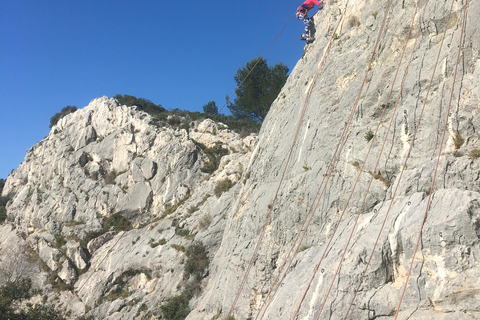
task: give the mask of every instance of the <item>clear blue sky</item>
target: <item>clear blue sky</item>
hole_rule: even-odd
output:
[[[27,150],[49,133],[50,118],[68,104],[83,108],[93,99],[104,95],[112,97],[116,94],[127,94],[148,99],[168,109],[178,108],[193,111],[202,111],[202,105],[213,99],[220,108],[235,88],[234,76],[238,68],[263,52],[292,16],[303,0],[179,1],[151,0],[84,0],[80,1],[62,0],[3,0],[0,9],[0,93],[1,97],[0,130],[0,178],[4,178],[23,161]],[[304,26],[294,18],[265,56],[269,64],[282,62],[292,69],[301,57],[304,44],[299,38]]]

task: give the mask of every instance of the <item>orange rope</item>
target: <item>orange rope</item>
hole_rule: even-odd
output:
[[[346,126],[346,129],[344,139],[346,139],[346,133],[349,127],[355,111],[359,100],[370,69],[370,66],[372,62],[380,41],[380,38],[384,28],[392,0],[389,0],[383,18],[381,27],[378,34],[374,48],[361,86],[355,102],[351,112],[349,120]],[[312,276],[306,288],[298,306],[292,319],[295,319],[299,312],[302,304],[317,272],[323,259],[324,258],[332,240],[335,235],[344,214],[343,211],[335,227],[332,235],[329,240],[321,257],[315,268]],[[351,194],[347,201],[347,204],[351,198]]]
[[[310,209],[290,250],[282,265],[276,278],[270,288],[269,291],[260,308],[255,319],[258,319],[259,315],[261,320],[272,300],[268,300],[283,270],[299,239],[300,238],[300,244],[304,236],[299,237],[301,234],[306,222],[307,222],[310,215],[311,209]],[[311,94],[312,90],[311,90],[316,82],[324,62],[327,54],[335,36],[337,30],[340,25],[346,10],[343,10],[339,20],[335,29],[328,43],[314,79],[308,91],[309,93],[306,98],[304,104],[304,108],[307,105]],[[318,195],[318,191],[313,201],[312,208],[315,202]],[[279,287],[278,286],[274,293],[273,292],[272,299],[274,297]],[[289,267],[292,262],[296,254],[295,253],[290,262]],[[328,168],[326,172],[329,172]],[[322,183],[325,178],[325,174]],[[337,147],[338,150],[338,144]]]
[[[358,210],[356,218],[341,258],[323,303],[316,319],[319,319],[327,300],[346,253],[354,232],[369,191],[375,175],[372,174],[360,208]],[[409,67],[411,63],[416,44],[418,38],[416,38],[405,72],[398,97],[396,101],[395,107],[380,150],[373,172],[376,172],[382,154],[390,131],[403,89]],[[396,71],[387,100],[387,104],[390,100],[396,80],[411,33],[414,24],[416,13],[417,13],[420,1],[418,1],[413,16],[408,33]],[[377,134],[380,127],[386,110],[386,105],[380,118],[369,148],[357,177],[357,182],[362,173]],[[426,9],[427,0],[419,26],[419,31],[421,26]],[[347,210],[348,202],[344,209]],[[353,194],[355,186],[351,192]]]
[[[465,0],[464,9],[461,32],[459,43],[459,47],[455,66],[454,75],[452,83],[452,87],[450,95],[449,104],[446,113],[446,118],[441,141],[438,154],[430,191],[427,201],[427,203],[421,225],[416,244],[405,283],[395,315],[395,320],[397,319],[401,305],[411,273],[413,265],[420,241],[421,240],[422,232],[427,216],[428,211],[435,182],[438,168],[443,147],[444,140],[447,129],[449,117],[453,96],[459,61],[462,49],[463,34],[464,30],[467,5],[467,0]],[[447,20],[447,25],[450,18],[450,14]],[[453,7],[453,1],[452,3],[452,9]],[[448,25],[445,31],[446,32]]]
[[[304,115],[307,107],[307,103],[305,103],[301,112],[300,118],[297,126],[293,141],[288,155],[286,161],[286,163],[273,200],[268,213],[266,219],[255,248],[247,268],[240,286],[238,290],[233,303],[226,318],[229,318],[233,312],[234,309],[245,284],[249,273],[259,249],[265,233],[267,227],[270,221],[271,215],[273,211],[281,186],[283,182],[286,171],[293,152],[294,145],[295,145]],[[314,83],[313,82],[307,95],[307,99],[311,94],[313,87]],[[292,20],[293,16],[292,17],[289,22]]]

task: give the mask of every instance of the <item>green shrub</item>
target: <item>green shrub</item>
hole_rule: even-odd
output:
[[[192,275],[198,280],[202,278],[205,272],[209,265],[209,262],[205,247],[203,245],[201,242],[197,242],[186,248],[185,253],[187,257],[187,261],[185,262],[184,269],[184,278],[187,279]]]
[[[166,111],[160,104],[156,105],[151,101],[147,99],[141,98],[136,98],[135,96],[127,95],[122,95],[118,94],[113,97],[122,105],[131,106],[136,106],[138,110],[141,110],[146,112],[152,115],[152,116]]]
[[[205,173],[212,173],[217,170],[221,160],[221,158],[229,153],[228,149],[224,148],[220,143],[216,143],[213,147],[206,147],[203,143],[195,142],[198,147],[208,156],[208,160],[200,170]]]
[[[50,125],[49,127],[51,128],[58,123],[59,120],[65,116],[76,111],[78,107],[74,106],[67,106],[63,108],[62,109],[59,113],[57,113],[51,117],[50,121]]]
[[[184,291],[179,295],[172,298],[167,301],[167,303],[160,307],[163,319],[170,320],[182,320],[186,318],[190,312],[189,301],[191,299],[190,292]]]
[[[471,150],[470,150],[469,154],[469,158],[474,159],[479,158],[480,156],[480,149],[475,148]]]
[[[218,113],[218,108],[216,105],[215,101],[209,101],[208,103],[203,106],[203,110],[205,114],[210,115],[217,115]]]
[[[65,245],[67,241],[66,240],[64,234],[60,233],[58,233],[54,235],[55,238],[53,246],[58,249]]]
[[[214,189],[214,193],[217,197],[218,198],[225,192],[229,190],[230,188],[234,186],[234,183],[230,180],[227,178],[223,180],[218,182]]]
[[[132,224],[124,216],[119,213],[117,213],[107,217],[103,226],[103,233],[110,231],[113,228],[116,232],[123,231],[127,231],[132,229]]]
[[[0,312],[1,310],[0,319],[25,320],[48,320],[55,319],[64,320],[65,318],[52,306],[42,303],[38,303],[34,305],[28,304],[27,303],[26,308],[19,309],[18,306],[23,300],[31,298],[35,290],[32,289],[32,281],[26,277],[15,281],[6,283],[0,287]]]
[[[374,136],[374,134],[370,128],[369,127],[365,133],[364,137],[367,141],[368,143]]]
[[[456,150],[460,149],[460,148],[464,143],[465,141],[463,137],[457,132],[455,132],[453,136],[454,145]]]

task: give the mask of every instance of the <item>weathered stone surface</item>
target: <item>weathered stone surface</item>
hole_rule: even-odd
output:
[[[88,257],[83,248],[81,247],[79,243],[73,240],[71,240],[66,243],[65,248],[66,246],[66,254],[71,260],[75,266],[79,269],[85,269],[87,266],[88,261]]]
[[[87,247],[88,250],[91,255],[107,242],[113,239],[115,233],[113,232],[108,232],[95,238],[88,242]]]
[[[74,283],[76,279],[76,273],[73,267],[70,263],[69,260],[65,260],[60,271],[59,270],[58,275],[66,284],[70,285],[74,284]]]
[[[87,315],[99,319],[161,319],[160,307],[185,288],[184,265],[187,258],[184,250],[195,240],[203,243],[211,260],[207,277],[200,282],[202,291],[191,300],[189,320],[224,318],[232,305],[266,221],[265,232],[234,311],[235,319],[255,318],[291,248],[311,208],[316,211],[296,255],[263,319],[292,319],[318,263],[318,269],[299,311],[298,319],[316,319],[340,263],[339,271],[321,317],[342,320],[371,255],[371,259],[348,319],[394,319],[420,230],[421,239],[398,318],[403,319],[477,319],[480,296],[480,159],[467,156],[473,148],[480,149],[480,90],[479,0],[469,2],[463,49],[446,136],[433,189],[432,180],[446,115],[460,33],[463,2],[454,2],[453,19],[447,23],[449,1],[428,4],[423,27],[407,43],[406,56],[419,38],[396,111],[394,108],[407,60],[405,55],[391,98],[387,98],[415,8],[414,1],[393,2],[373,63],[369,62],[387,3],[367,1],[348,3],[345,19],[334,39],[300,122],[303,105],[345,1],[327,3],[316,19],[316,42],[309,44],[267,116],[259,136],[240,137],[225,126],[209,120],[189,123],[188,129],[178,129],[160,123],[147,114],[105,97],[93,100],[90,105],[61,119],[44,140],[29,149],[23,163],[7,179],[3,195],[9,195],[8,216],[17,229],[7,233],[28,235],[25,243],[64,280],[72,279],[63,251],[78,269],[91,265],[73,284],[78,297],[69,308],[73,319],[88,308]],[[100,231],[106,219],[117,213],[129,219],[135,229],[101,235],[88,242],[88,256],[77,241]],[[216,171],[208,175],[201,170],[210,159],[196,142],[209,147],[219,143],[230,152],[222,158]],[[318,201],[317,195],[350,113],[353,117],[334,171]],[[429,96],[427,90],[445,26],[448,32]],[[218,183],[229,178],[235,185],[217,197],[213,193]],[[367,131],[376,129],[385,107],[385,113],[367,159],[370,143],[365,138]],[[54,248],[54,234],[62,232],[70,241],[59,249]],[[391,118],[393,122],[376,170],[375,165]],[[416,127],[419,131],[405,167],[404,161]],[[424,226],[421,229],[430,191],[432,195]],[[425,98],[427,102],[420,126],[418,122]],[[67,291],[59,299],[65,305],[70,297]],[[292,144],[299,121],[301,125],[293,149]],[[11,242],[0,232],[1,245]],[[46,283],[47,270],[38,277]],[[351,114],[357,95],[359,103]],[[415,13],[417,24],[422,13]],[[271,219],[265,221],[272,207]]]

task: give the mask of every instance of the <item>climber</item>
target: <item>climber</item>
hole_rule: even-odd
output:
[[[308,11],[312,9],[316,3],[319,7],[320,11],[323,7],[323,2],[324,0],[319,1],[317,0],[306,0],[302,5],[297,8],[297,10],[296,17],[302,22],[303,22],[305,27],[304,32],[301,36],[301,40],[305,40],[307,43],[311,43],[315,40],[310,34],[311,20],[312,19],[308,17]]]

